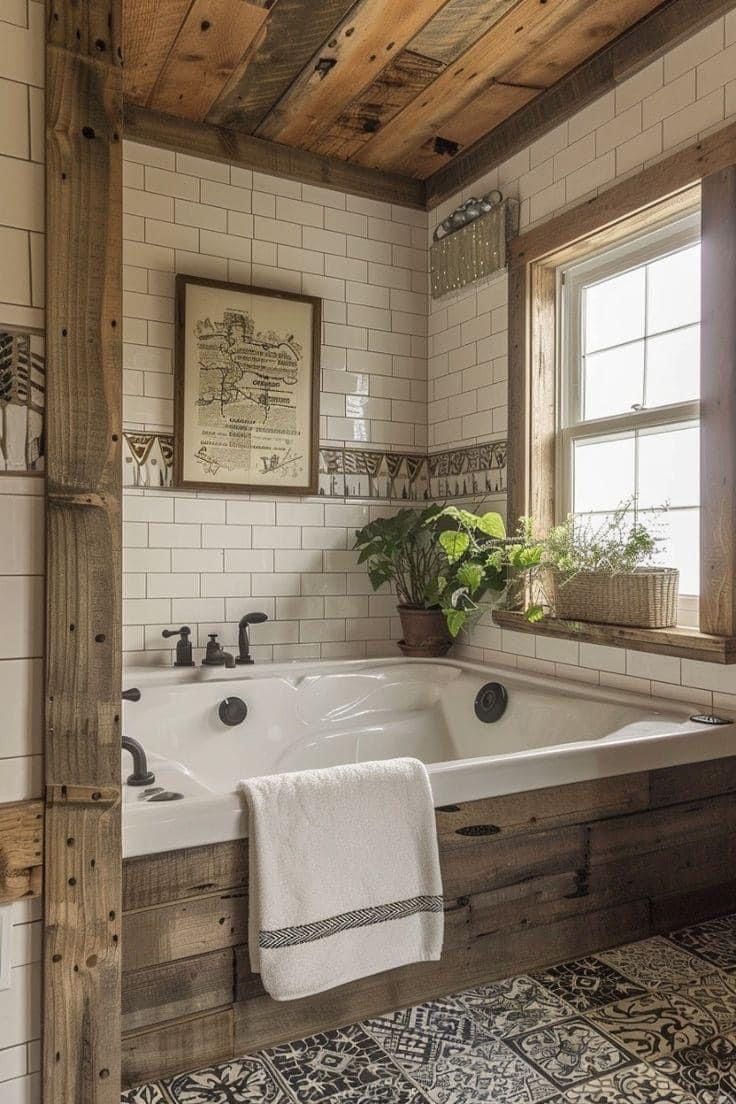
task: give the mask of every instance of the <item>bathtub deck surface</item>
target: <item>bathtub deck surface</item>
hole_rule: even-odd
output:
[[[123,1104],[314,1104],[325,1101],[334,1104],[477,1104],[494,1101],[512,1104],[726,1104],[736,1101],[736,914],[577,959],[545,970],[483,985],[387,1015],[130,1090],[122,1096]]]

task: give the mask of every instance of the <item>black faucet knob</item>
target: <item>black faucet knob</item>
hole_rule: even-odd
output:
[[[137,688],[132,688],[122,692],[122,699],[126,701],[136,702],[141,699],[141,691]]]
[[[176,646],[176,660],[174,664],[175,667],[190,667],[195,666],[192,657],[192,646],[189,639],[191,632],[191,628],[185,625],[177,629],[164,629],[161,637],[168,638],[178,635],[180,638]]]

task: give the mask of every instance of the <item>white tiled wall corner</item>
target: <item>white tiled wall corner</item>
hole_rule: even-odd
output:
[[[391,446],[407,451],[426,448],[427,214],[398,207],[126,142],[125,147],[125,290],[124,415],[126,427],[171,430],[173,418],[172,366],[175,271],[316,295],[324,299],[320,431],[322,444]],[[196,657],[202,656],[208,633],[216,631],[225,648],[237,645],[237,620],[250,609],[262,609],[271,621],[252,630],[255,657],[262,659],[356,656],[395,651],[396,620],[369,600],[366,576],[351,550],[354,530],[386,507],[333,501],[129,491],[124,502],[125,647],[127,662],[169,662],[175,641],[161,638],[162,628],[186,622],[193,626]]]
[[[0,255],[0,325],[42,329],[44,324],[44,106],[43,102],[45,5],[35,0],[4,0],[0,5]],[[0,802],[21,800],[42,794],[43,611],[44,607],[44,483],[42,477],[0,473],[0,508],[3,520],[3,541],[0,550],[0,607],[3,616],[0,637],[0,695],[6,704],[0,736]],[[39,1049],[40,1027],[40,902],[36,901],[12,905],[11,988],[0,993],[0,1099],[5,1104],[36,1104],[40,1099]]]
[[[522,231],[561,212],[736,118],[736,9],[699,32],[478,181],[473,183],[430,213],[430,231],[462,201],[496,187],[521,200],[520,219]],[[507,338],[507,276],[502,274],[429,304],[428,407],[429,449],[469,444],[488,435],[506,436]],[[487,624],[475,629],[458,654],[581,681],[657,695],[736,712],[736,668],[696,662],[499,630]]]

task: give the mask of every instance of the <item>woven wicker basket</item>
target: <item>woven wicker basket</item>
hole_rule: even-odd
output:
[[[553,579],[555,614],[558,619],[649,628],[664,628],[676,625],[679,582],[679,571],[675,569],[646,567],[629,574],[580,573],[566,578],[555,572]]]

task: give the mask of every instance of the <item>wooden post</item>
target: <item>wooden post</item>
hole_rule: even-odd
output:
[[[701,432],[700,458],[701,468],[701,598],[700,627],[703,632],[726,636],[736,636],[736,165],[732,164],[704,178],[702,182],[702,223]]]
[[[120,977],[121,839],[120,831],[121,549],[122,159],[121,0],[47,0],[46,87],[47,431],[47,596],[45,769],[46,775],[44,941],[43,1077],[44,1104],[120,1104]]]

